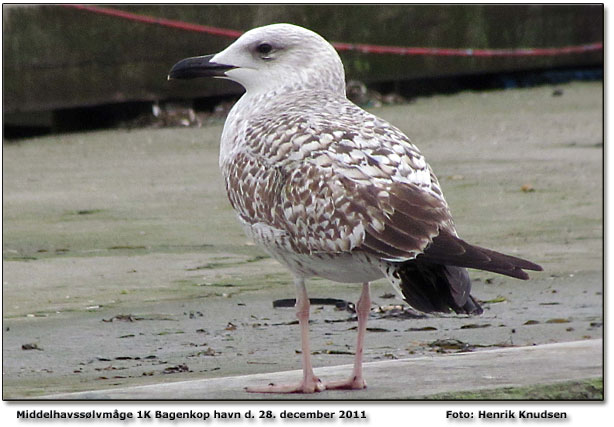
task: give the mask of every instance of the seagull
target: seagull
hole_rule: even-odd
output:
[[[346,98],[344,66],[334,47],[316,32],[291,24],[273,24],[249,30],[218,54],[186,58],[175,64],[168,75],[168,79],[189,79],[203,77],[228,79],[243,85],[245,92],[229,112],[222,132],[219,161],[229,200],[245,233],[292,273],[297,294],[296,313],[300,326],[303,376],[298,384],[272,384],[245,388],[250,392],[277,393],[311,393],[325,390],[366,388],[362,365],[366,326],[371,304],[369,283],[386,277],[400,296],[414,309],[425,312],[480,314],[482,310],[477,300],[470,294],[471,282],[466,268],[480,269],[525,280],[529,278],[525,270],[542,271],[538,264],[470,244],[458,237],[450,211],[437,178],[419,150],[404,133],[388,122],[358,107]],[[320,277],[335,282],[363,284],[361,294],[356,305],[358,332],[353,370],[349,378],[325,383],[314,374],[309,343],[309,303],[305,282],[310,277]]]

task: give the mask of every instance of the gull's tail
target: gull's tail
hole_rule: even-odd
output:
[[[412,260],[403,262],[387,262],[384,272],[393,285],[408,304],[417,310],[425,312],[451,312],[470,314],[481,314],[483,310],[478,303],[471,295],[471,282],[466,268],[474,268],[493,272],[525,280],[530,278],[523,269],[541,271],[542,267],[529,261],[472,245],[447,232],[442,231],[422,253]]]
[[[489,271],[524,280],[530,279],[528,275],[524,270],[543,271],[542,267],[529,261],[519,258],[507,255],[488,249],[472,245],[453,235],[442,230],[439,235],[433,239],[432,243],[425,249],[423,253],[417,257],[429,262],[460,267],[472,268]]]

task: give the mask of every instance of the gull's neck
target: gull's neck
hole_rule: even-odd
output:
[[[292,96],[294,92],[298,96],[305,97],[308,92],[325,92],[337,98],[347,100],[345,90],[345,79],[331,74],[322,73],[317,79],[299,78],[275,86],[268,84],[250,86],[231,109],[226,119],[221,138],[219,163],[220,167],[230,161],[235,153],[241,149],[240,145],[243,137],[244,126],[249,118],[259,114],[263,114],[275,107],[277,100],[285,96]]]

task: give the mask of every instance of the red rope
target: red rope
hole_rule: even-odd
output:
[[[599,42],[577,46],[570,46],[558,48],[532,48],[510,49],[459,49],[441,48],[407,47],[382,46],[363,44],[333,43],[336,49],[341,50],[350,50],[365,53],[406,55],[458,56],[500,57],[543,56],[551,56],[564,54],[581,53],[591,51],[602,50],[604,43]]]
[[[409,55],[452,56],[470,57],[468,56],[492,57],[552,56],[556,55],[580,53],[603,50],[603,43],[599,42],[575,46],[570,46],[555,48],[531,48],[509,49],[463,49],[416,47],[404,47],[334,42],[331,44],[339,51],[355,51],[363,53]],[[235,39],[242,35],[241,31],[226,29],[143,15],[136,14],[116,9],[87,5],[67,4],[63,6],[105,15],[117,17],[133,21],[157,25],[189,31],[200,32]]]
[[[136,14],[116,9],[107,8],[87,5],[67,4],[62,6],[88,11],[95,13],[113,16],[139,22],[158,25],[190,31],[200,32],[236,39],[243,33],[240,31],[231,30],[196,24],[187,23],[185,22]]]

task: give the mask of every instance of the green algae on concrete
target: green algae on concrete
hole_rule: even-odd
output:
[[[604,391],[602,378],[595,378],[582,381],[574,381],[551,384],[522,387],[508,387],[474,391],[447,393],[432,395],[424,398],[430,400],[603,400],[603,393]]]

